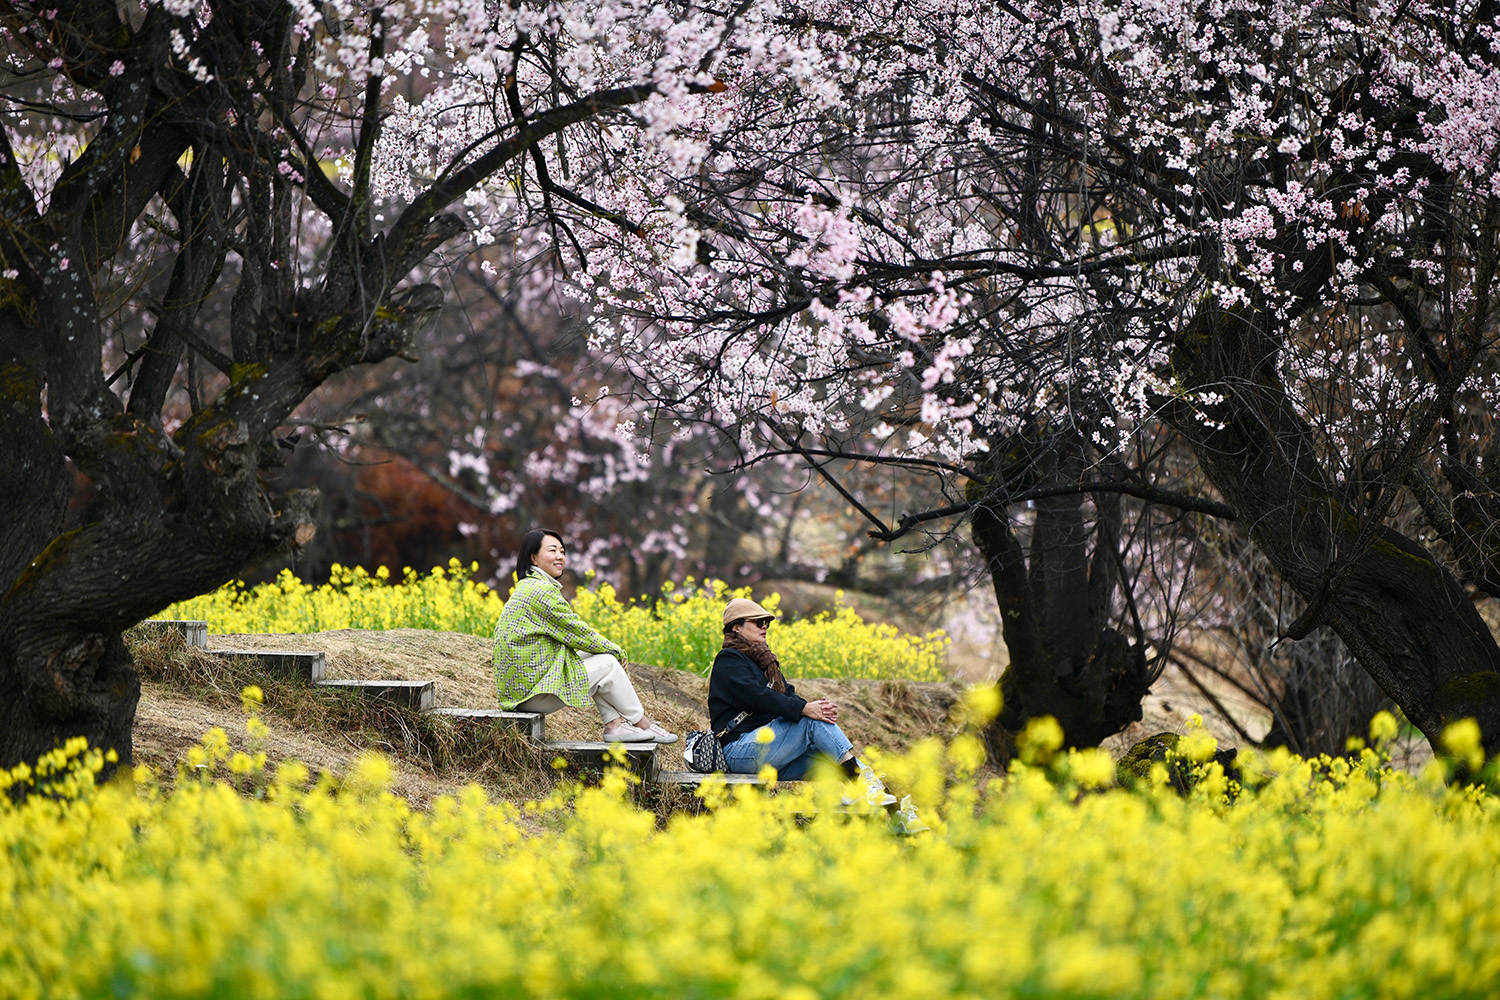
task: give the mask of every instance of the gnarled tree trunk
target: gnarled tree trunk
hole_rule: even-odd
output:
[[[1081,493],[1062,491],[1038,500],[1027,553],[1002,507],[981,503],[973,509],[972,538],[986,560],[1002,619],[1002,630],[1011,659],[1001,678],[1002,710],[988,731],[992,756],[1001,763],[1013,753],[1016,737],[1033,717],[1052,716],[1062,725],[1066,746],[1093,746],[1142,716],[1141,703],[1153,679],[1141,638],[1131,639],[1109,624],[1119,583],[1113,546],[1119,515],[1118,497],[1094,499],[1096,520],[1091,541]],[[1028,450],[1022,466],[1010,472],[1025,477],[1027,486],[1064,485],[1078,480],[1083,457],[1076,442],[1050,440],[1047,450]]]
[[[122,763],[132,760],[131,729],[141,686],[121,632],[173,601],[218,586],[254,558],[307,538],[313,494],[300,492],[275,498],[260,481],[261,460],[242,425],[186,434],[187,449],[151,425],[117,409],[94,418],[80,413],[60,428],[40,419],[38,383],[18,351],[1,369],[9,389],[2,404],[10,458],[0,472],[0,504],[11,513],[0,533],[0,767],[32,761],[72,737],[85,736],[92,747],[114,750]],[[63,447],[81,456],[96,475],[97,495],[70,523],[67,511],[76,483]],[[0,326],[0,347],[12,348],[36,333],[12,314]]]
[[[1294,640],[1321,623],[1333,628],[1388,697],[1434,744],[1446,724],[1468,717],[1478,720],[1486,747],[1500,748],[1500,648],[1459,581],[1419,544],[1379,521],[1380,512],[1362,509],[1359,498],[1329,482],[1316,455],[1314,430],[1294,411],[1273,366],[1280,343],[1268,331],[1277,329],[1270,317],[1247,317],[1207,307],[1178,343],[1174,359],[1186,382],[1224,396],[1211,426],[1189,407],[1169,407],[1167,416],[1190,441],[1199,462],[1280,576],[1309,606],[1291,636]],[[1431,430],[1418,427],[1411,431],[1415,448]]]

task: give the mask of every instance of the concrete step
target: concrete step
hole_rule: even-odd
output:
[[[599,741],[548,741],[542,744],[543,749],[563,757],[573,766],[583,771],[600,771],[608,764],[612,763],[611,748],[618,746],[624,749],[626,757],[626,767],[647,781],[654,780],[657,773],[657,745],[653,743],[614,743]]]
[[[201,648],[207,648],[207,622],[199,620],[143,620],[138,627],[144,631],[154,633],[164,633],[173,632],[182,635],[187,646]]]
[[[322,651],[283,651],[240,649],[216,649],[208,650],[216,656],[227,657],[250,662],[254,668],[314,684],[323,682],[326,674],[326,658]]]
[[[659,771],[654,779],[661,784],[688,786],[695,786],[710,778],[720,779],[731,785],[766,785],[754,774],[719,772],[708,774],[691,771]],[[797,785],[801,782],[780,781],[777,786]]]
[[[728,785],[747,785],[771,788],[770,783],[760,781],[757,776],[752,774],[717,772],[707,774],[691,771],[659,771],[654,778],[657,784],[692,788],[698,786],[705,780],[712,777],[721,779]],[[846,814],[860,811],[854,803],[838,806],[834,812],[841,814]],[[775,788],[784,789],[802,785],[802,781],[776,781]],[[895,801],[879,806],[888,814],[894,814],[900,802]]]
[[[368,698],[386,700],[414,710],[425,711],[433,708],[435,684],[430,680],[388,680],[326,679],[315,682],[315,686],[325,690],[344,691]]]
[[[445,718],[457,725],[480,727],[488,725],[502,729],[513,730],[536,742],[544,742],[544,714],[538,713],[505,711],[498,709],[479,709],[452,707],[440,707],[428,709],[428,714]]]

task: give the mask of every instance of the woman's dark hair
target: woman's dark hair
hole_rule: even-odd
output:
[[[546,537],[554,537],[566,550],[566,544],[560,533],[549,529],[541,528],[533,528],[523,537],[515,569],[515,579],[517,583],[526,578],[532,566],[532,559],[540,550]]]

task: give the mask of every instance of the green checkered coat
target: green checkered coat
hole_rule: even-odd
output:
[[[519,703],[536,694],[551,693],[572,707],[587,708],[593,704],[582,659],[587,655],[608,652],[623,660],[624,649],[592,628],[571,607],[562,594],[560,583],[538,568],[533,568],[505,603],[495,629],[494,666],[500,704],[503,710],[513,710]]]

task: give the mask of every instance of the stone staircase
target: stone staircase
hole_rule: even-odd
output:
[[[435,682],[430,680],[368,680],[327,678],[326,656],[320,651],[278,651],[254,649],[212,648],[208,645],[207,624],[202,621],[149,620],[140,623],[143,631],[172,632],[181,635],[185,643],[218,657],[243,661],[257,671],[296,681],[333,694],[381,701],[438,718],[464,730],[513,732],[583,772],[597,773],[614,760],[617,746],[624,754],[625,766],[644,780],[665,786],[694,787],[710,776],[690,771],[665,770],[661,767],[655,743],[612,743],[600,741],[547,740],[544,714],[435,705]],[[754,774],[720,774],[727,783],[763,785]]]

